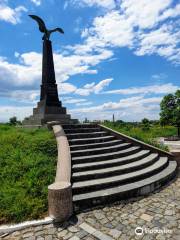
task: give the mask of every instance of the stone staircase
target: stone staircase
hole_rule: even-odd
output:
[[[173,178],[176,174],[177,165],[172,156],[169,154],[134,139],[122,136],[116,132],[115,134],[107,129],[95,124],[77,124],[75,125],[63,125],[63,128],[67,136],[70,146],[72,163],[72,179],[71,177],[73,196],[73,203],[75,207],[75,210],[88,208],[100,204],[113,202],[113,201],[145,195],[161,187]]]

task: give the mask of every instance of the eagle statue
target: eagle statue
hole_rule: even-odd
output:
[[[47,29],[45,24],[43,20],[39,17],[35,15],[29,15],[29,17],[30,17],[36,21],[38,23],[40,32],[44,33],[43,38],[41,39],[45,40],[49,40],[50,38],[51,33],[56,32],[56,31],[62,34],[64,34],[64,32],[62,28],[57,28],[50,30]]]

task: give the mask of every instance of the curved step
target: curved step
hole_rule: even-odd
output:
[[[95,161],[93,162],[98,161],[99,161],[107,159],[112,159],[125,156],[138,152],[140,150],[140,146],[132,146],[134,147],[130,147],[126,149],[118,151],[112,153],[108,153],[92,155],[79,157],[72,157],[72,160],[73,164],[76,163],[85,163]]]
[[[73,178],[73,182],[80,181],[96,179],[123,174],[126,173],[131,172],[142,169],[149,166],[155,162],[156,162],[158,158],[158,154],[153,153],[151,154],[145,158],[142,159],[131,163],[113,167],[111,167],[103,169],[99,169],[87,171],[77,172],[73,173],[72,178]]]
[[[97,127],[95,128],[80,128],[68,129],[64,129],[64,131],[66,134],[75,133],[83,133],[96,132],[100,132],[101,130],[101,129]]]
[[[90,149],[83,150],[71,151],[71,155],[72,157],[81,156],[93,155],[97,154],[108,153],[117,151],[121,150],[126,149],[131,146],[132,146],[132,143],[121,143],[121,144],[113,146],[106,147],[102,147]]]
[[[122,141],[124,140],[111,140],[111,141],[96,143],[83,144],[75,145],[71,145],[70,147],[72,152],[73,151],[88,149],[91,149],[101,147],[108,147],[117,145],[124,142]]]
[[[141,180],[119,186],[114,187],[88,193],[79,194],[73,196],[73,201],[75,205],[76,206],[80,206],[82,210],[82,208],[88,208],[94,205],[102,204],[104,203],[106,204],[115,201],[128,198],[135,197],[148,194],[159,188],[165,184],[169,181],[176,175],[177,163],[174,161],[170,161],[168,166],[166,168],[150,177],[146,177],[145,179]]]
[[[87,163],[75,164],[74,163],[72,167],[73,171],[73,172],[82,171],[86,171],[94,169],[102,169],[109,167],[118,166],[123,164],[127,164],[141,159],[146,157],[150,154],[150,150],[142,150],[136,153],[125,157],[114,159],[97,162]]]
[[[145,178],[152,175],[153,174],[155,174],[165,168],[168,164],[168,158],[166,157],[160,157],[159,160],[150,166],[143,169],[139,170],[133,172],[120,175],[112,177],[108,177],[101,179],[97,179],[73,183],[72,187],[73,191],[73,193],[77,194],[78,193],[79,194],[83,192],[88,192],[96,190],[101,190],[99,189],[105,188],[114,187],[112,186],[128,183],[134,181],[140,180],[143,178]]]
[[[108,136],[109,134],[107,132],[103,131],[99,131],[97,132],[82,133],[78,133],[66,134],[66,135],[68,139],[79,139],[83,138],[81,139],[86,138],[99,137]]]
[[[62,125],[64,130],[68,129],[83,128],[93,128],[100,127],[96,124],[64,124]]]
[[[72,145],[82,144],[97,143],[104,142],[116,139],[114,136],[105,136],[101,137],[88,138],[78,139],[70,139],[68,140],[71,146]]]

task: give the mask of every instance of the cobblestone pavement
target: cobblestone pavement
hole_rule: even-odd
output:
[[[106,240],[118,239],[123,240],[134,240],[138,239],[149,240],[153,239],[162,240],[166,239],[179,240],[180,238],[180,177],[167,187],[158,192],[155,193],[144,198],[140,198],[135,200],[120,202],[112,205],[94,209],[74,216],[70,221],[66,222],[62,225],[56,225],[50,224],[27,228],[20,231],[14,232],[8,235],[0,236],[3,240],[7,239],[12,240],[12,239],[41,240],[58,240],[56,239],[65,240],[77,240],[82,239],[89,240],[93,240],[97,239]],[[143,228],[137,231],[138,235],[134,232],[137,227]]]

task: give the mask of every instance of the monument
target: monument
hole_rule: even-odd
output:
[[[58,92],[55,75],[53,56],[52,47],[51,41],[49,40],[51,33],[57,31],[63,34],[65,32],[60,28],[56,28],[52,30],[48,30],[45,25],[45,24],[42,19],[37,16],[33,15],[28,15],[32,18],[37,21],[37,22],[39,26],[39,30],[44,34],[42,40],[43,38],[43,48],[42,71],[42,80],[40,96],[40,100],[37,104],[37,108],[33,108],[33,115],[29,117],[24,119],[23,124],[24,125],[43,125],[47,123],[47,122],[56,121],[60,122],[62,124],[74,123],[69,114],[66,113],[66,108],[62,106],[62,104],[58,96]]]

